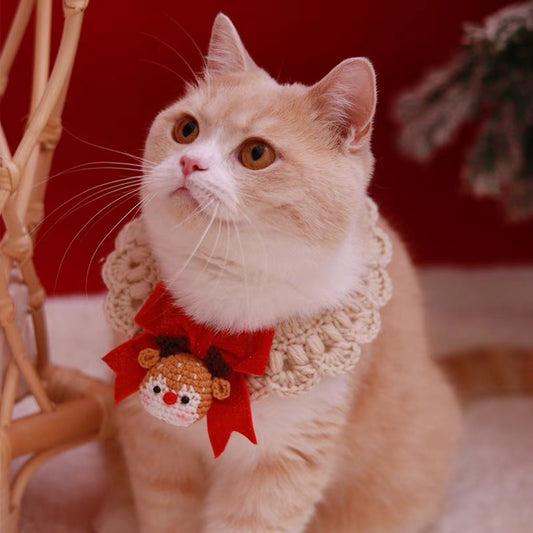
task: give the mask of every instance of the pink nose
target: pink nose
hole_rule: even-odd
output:
[[[192,172],[206,170],[197,159],[192,158],[187,156],[182,156],[180,160],[180,165],[181,165],[184,178],[187,178]]]
[[[168,405],[173,405],[177,400],[177,395],[173,392],[166,392],[163,396],[163,401]]]

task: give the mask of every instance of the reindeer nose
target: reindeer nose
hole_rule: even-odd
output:
[[[163,401],[168,405],[173,405],[177,400],[177,395],[173,392],[169,392],[171,391],[167,392],[163,395]]]
[[[181,165],[184,178],[187,178],[192,172],[197,171],[207,170],[207,168],[204,168],[198,160],[187,156],[182,156],[180,159],[180,165]]]

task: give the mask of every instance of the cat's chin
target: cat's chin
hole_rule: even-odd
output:
[[[232,332],[253,331],[265,328],[275,327],[278,323],[293,318],[313,316],[328,308],[332,308],[339,304],[358,284],[352,282],[351,286],[346,286],[335,292],[317,291],[294,298],[294,294],[287,296],[288,288],[276,288],[268,296],[256,297],[252,304],[248,299],[237,297],[230,287],[220,291],[214,297],[209,286],[204,286],[200,290],[190,291],[182,286],[178,287],[174,284],[170,284],[170,291],[175,298],[178,305],[186,310],[187,314],[193,318],[196,322],[209,325],[216,330]],[[204,298],[209,293],[209,298]]]
[[[270,231],[258,225],[220,224],[208,214],[192,215],[184,210],[180,216],[181,222],[176,222],[176,211],[160,198],[148,204],[144,216],[153,252],[161,269],[162,278],[180,306],[197,321],[219,329],[235,331],[251,330],[274,326],[277,322],[295,316],[307,316],[339,303],[350,291],[354,290],[364,276],[369,259],[365,236],[354,226],[335,248],[325,248],[304,242],[297,238],[278,231]]]
[[[277,258],[267,271],[260,271],[256,265],[239,265],[239,252],[230,258],[212,256],[208,263],[198,258],[192,259],[186,269],[176,276],[179,267],[170,268],[169,254],[158,249],[163,272],[163,278],[179,306],[198,322],[210,325],[219,330],[239,331],[254,330],[273,326],[279,322],[293,317],[310,316],[339,303],[352,291],[358,287],[366,272],[366,262],[351,245],[338,250],[335,256],[317,251],[312,257],[305,251],[305,261],[296,261],[301,267],[297,269],[291,269],[291,259],[304,255],[296,246]]]

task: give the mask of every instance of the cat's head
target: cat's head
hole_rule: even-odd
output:
[[[295,313],[310,312],[339,298],[363,269],[364,257],[357,245],[357,232],[364,210],[364,197],[374,164],[369,143],[376,100],[375,75],[369,60],[358,58],[345,60],[313,86],[279,84],[251,60],[230,20],[222,14],[215,19],[204,73],[197,83],[188,87],[185,95],[157,116],[151,128],[145,147],[146,170],[142,188],[143,211],[154,251],[170,290],[195,318],[229,328],[257,327]],[[228,309],[229,294],[224,291],[232,291],[238,309],[218,324],[216,314]],[[209,304],[214,311],[205,312]]]

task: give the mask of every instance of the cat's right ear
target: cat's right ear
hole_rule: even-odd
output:
[[[226,15],[219,13],[216,17],[213,25],[207,58],[207,72],[223,74],[226,73],[236,73],[243,72],[258,68],[247,52],[234,25]]]
[[[351,58],[345,60],[338,65],[321,80],[310,88],[310,94],[318,108],[320,119],[329,125],[334,134],[340,138],[341,142],[346,143],[349,151],[356,151],[370,139],[377,98],[375,72],[369,60],[365,58]]]

